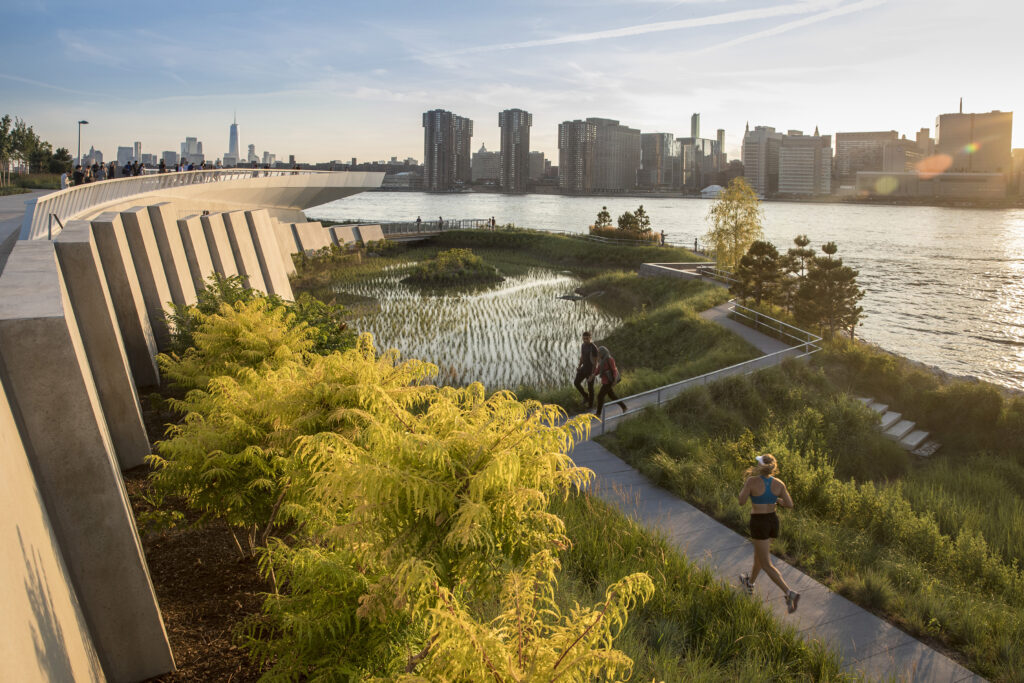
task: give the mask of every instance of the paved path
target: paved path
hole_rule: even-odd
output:
[[[0,270],[2,270],[8,255],[13,248],[23,221],[25,210],[25,202],[30,199],[47,194],[53,190],[34,190],[27,193],[12,195],[0,196]]]
[[[783,624],[794,626],[807,641],[822,640],[839,652],[848,671],[860,671],[871,678],[897,678],[915,681],[953,682],[982,679],[957,663],[839,595],[782,560],[774,558],[774,563],[792,589],[802,594],[799,609],[794,615],[788,613],[781,591],[764,575],[757,581],[756,594]],[[711,569],[726,583],[737,586],[739,573],[751,570],[752,550],[746,537],[733,531],[671,493],[652,484],[639,472],[599,444],[587,440],[576,445],[571,454],[576,464],[592,469],[597,474],[593,488],[596,494],[645,526],[663,533],[672,544],[698,565]],[[734,332],[767,355],[786,350],[790,346],[728,318],[728,303],[700,313],[702,317]],[[616,423],[633,415],[628,414],[614,417]],[[774,364],[782,358],[777,356],[766,360]],[[766,366],[754,363],[751,370]]]
[[[872,678],[895,677],[906,680],[950,683],[971,680],[984,680],[945,656],[849,601],[780,559],[774,558],[774,563],[790,586],[802,595],[797,613],[788,614],[781,591],[763,574],[758,580],[755,593],[783,623],[796,628],[805,640],[823,640],[841,654],[847,671],[859,671]],[[671,493],[650,483],[643,475],[599,444],[588,440],[576,445],[571,454],[576,464],[592,469],[596,475],[593,491],[602,499],[614,505],[646,527],[663,533],[671,544],[700,566],[709,568],[727,583],[736,587],[739,573],[751,570],[752,550],[746,537],[733,531]]]

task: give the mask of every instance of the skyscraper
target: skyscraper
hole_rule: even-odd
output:
[[[141,150],[141,142],[137,141],[133,143],[133,160],[141,162],[142,155]]]
[[[690,137],[695,138],[700,138],[700,113],[694,113],[691,115],[690,132]]]
[[[247,148],[247,160],[250,164],[258,162],[259,159],[256,153],[254,144],[249,144]]]
[[[501,173],[501,155],[499,152],[487,151],[485,145],[486,144],[482,144],[480,150],[472,155],[472,182],[478,182],[495,181],[499,180]]]
[[[935,153],[948,155],[952,160],[949,172],[976,173],[1002,173],[1009,179],[1012,169],[1011,135],[1012,131],[1012,112],[994,111],[990,113],[968,113],[942,114],[936,120]]]
[[[831,190],[832,153],[831,136],[819,135],[816,129],[814,135],[803,135],[801,131],[790,131],[781,137],[779,152],[778,194],[801,195],[816,195],[829,194]]]
[[[641,137],[641,169],[638,173],[638,185],[652,189],[676,189],[676,176],[678,169],[678,147],[675,143],[674,135],[670,133],[643,133]]]
[[[596,125],[596,136],[594,142],[594,148],[592,180],[592,190],[601,191],[627,191],[635,188],[641,164],[641,144],[640,131],[621,124],[616,120],[597,118],[588,118],[587,123]]]
[[[558,172],[559,186],[563,192],[578,193],[590,192],[593,188],[594,147],[597,136],[597,125],[589,121],[576,120],[560,123],[558,129],[559,161]]]
[[[509,109],[499,113],[498,121],[501,132],[501,151],[500,184],[503,192],[522,193],[526,191],[530,167],[530,128],[532,124],[532,114],[520,109]]]
[[[470,144],[473,130],[473,122],[469,119],[455,115],[447,110],[435,109],[422,114],[422,124],[424,128],[424,190],[438,192],[449,191],[455,187],[457,182],[467,184],[472,180]]]
[[[181,157],[191,163],[197,164],[201,164],[204,160],[202,144],[196,137],[186,137],[185,141],[180,145],[181,153]]]
[[[835,175],[841,184],[855,185],[857,173],[861,171],[872,172],[882,171],[884,163],[884,150],[887,145],[898,141],[898,132],[891,131],[836,133]]]
[[[229,147],[228,151],[224,156],[223,165],[226,167],[236,166],[239,160],[239,144],[237,118],[236,116],[229,129]]]
[[[543,152],[535,151],[531,151],[529,155],[529,179],[535,181],[541,180],[545,174],[545,156]]]
[[[746,180],[755,191],[763,196],[773,195],[778,191],[779,173],[779,157],[782,135],[776,132],[773,127],[758,126],[751,132],[748,125],[743,139],[742,150],[742,159],[744,166],[744,175]]]

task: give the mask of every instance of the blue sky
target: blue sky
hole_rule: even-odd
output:
[[[593,0],[493,2],[195,2],[71,3],[42,0],[5,0],[0,36],[6,55],[0,66],[0,112],[23,117],[47,140],[75,151],[77,119],[84,119],[82,147],[97,146],[111,159],[119,146],[141,140],[144,153],[176,150],[185,136],[199,136],[209,159],[227,150],[229,123],[237,109],[241,144],[302,161],[423,157],[420,113],[439,106],[475,120],[474,147],[498,148],[497,112],[515,106],[533,112],[532,147],[557,159],[557,123],[592,116],[612,117],[643,131],[688,135],[690,113],[700,112],[705,137],[724,127],[729,154],[737,156],[744,123],[823,132],[895,129],[911,137],[922,126],[933,128],[936,114],[954,111],[963,95],[966,111],[1012,110],[1024,117],[1024,3],[1008,0],[772,0],[671,0],[644,2]],[[1018,121],[1013,145],[1024,148],[1024,134]]]

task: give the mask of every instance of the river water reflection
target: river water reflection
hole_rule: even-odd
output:
[[[828,240],[836,241],[845,262],[860,270],[860,282],[867,292],[863,304],[865,315],[859,335],[887,349],[955,374],[977,376],[1012,388],[1024,389],[1024,209],[994,210],[770,202],[765,204],[766,237],[783,251],[797,234],[806,233],[815,247]],[[511,196],[477,193],[438,195],[419,193],[364,193],[306,211],[311,218],[397,220],[495,217],[500,224],[510,222],[526,227],[583,232],[603,205],[615,216],[643,202],[655,230],[664,230],[670,240],[690,243],[706,231],[705,216],[711,201],[698,199],[575,197],[548,195]]]

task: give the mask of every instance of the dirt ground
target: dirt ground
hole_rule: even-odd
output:
[[[248,616],[259,612],[263,601],[260,593],[268,589],[258,573],[255,560],[241,560],[228,528],[221,524],[202,529],[182,529],[159,533],[147,533],[141,528],[143,547],[178,670],[150,680],[164,682],[222,682],[241,683],[257,680],[262,672],[261,666],[251,662],[245,651],[236,645],[234,635],[239,624]],[[150,507],[141,499],[146,489],[147,467],[143,466],[125,473],[125,482],[136,518]]]

